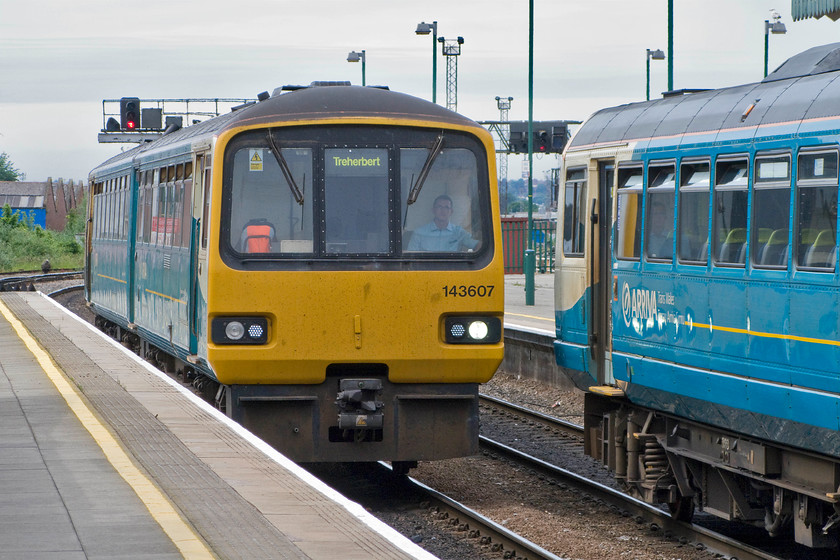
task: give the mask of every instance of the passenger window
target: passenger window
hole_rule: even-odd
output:
[[[673,258],[674,235],[674,204],[675,182],[675,165],[660,166],[651,164],[648,168],[648,196],[646,220],[645,247],[645,253],[648,260],[661,261],[669,261]]]
[[[586,213],[586,169],[576,169],[568,171],[565,185],[564,224],[563,250],[565,256],[581,256],[584,252],[585,227]]]
[[[617,202],[618,206],[617,219],[616,254],[617,258],[638,260],[640,256],[641,224],[641,200],[643,184],[643,167],[637,167],[618,168],[618,191]]]
[[[714,191],[713,238],[713,260],[718,264],[743,266],[745,261],[747,216],[747,204],[749,163],[746,158],[729,160],[718,160],[716,164]]]
[[[790,155],[768,157],[756,157],[753,200],[753,219],[751,231],[751,259],[756,266],[771,268],[786,268],[788,263],[789,245],[790,197]]]
[[[799,155],[797,170],[797,210],[796,257],[798,266],[823,271],[834,271],[837,261],[837,226],[838,192],[838,155],[836,151],[815,153],[803,153]]]
[[[203,171],[204,175],[203,180],[203,199],[201,225],[201,249],[207,249],[209,242],[209,236],[210,226],[209,222],[210,212],[210,206],[212,199],[212,186],[211,182],[212,176],[212,157],[204,157],[204,162]]]
[[[681,163],[680,170],[678,233],[677,246],[679,260],[686,263],[705,264],[708,259],[708,245],[710,182],[710,163],[706,161]]]

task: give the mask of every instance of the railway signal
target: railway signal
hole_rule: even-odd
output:
[[[120,124],[122,130],[135,130],[140,128],[140,100],[136,97],[124,97],[120,99]]]

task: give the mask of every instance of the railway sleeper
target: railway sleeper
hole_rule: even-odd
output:
[[[671,417],[618,401],[587,394],[585,423],[585,453],[599,460],[613,471],[628,493],[654,505],[667,504],[675,519],[689,521],[696,509],[730,521],[737,521],[763,528],[772,536],[790,536],[797,542],[813,548],[834,548],[840,543],[840,462],[797,450],[746,439],[713,427]]]

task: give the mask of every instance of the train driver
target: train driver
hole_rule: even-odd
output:
[[[450,219],[453,211],[453,203],[451,198],[444,194],[435,198],[433,205],[433,220],[426,224],[415,229],[408,244],[408,251],[456,252],[465,250],[473,251],[480,245],[480,241],[473,239],[467,231],[460,226],[451,223]]]
[[[277,240],[275,228],[271,222],[264,218],[258,218],[248,221],[243,229],[240,239],[240,247],[242,252],[251,253],[267,253],[271,252],[271,242]]]

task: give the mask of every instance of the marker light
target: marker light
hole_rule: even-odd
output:
[[[444,318],[444,339],[447,344],[494,344],[500,342],[502,335],[502,326],[501,319],[497,317],[471,316],[460,317],[456,316],[449,316]]]
[[[247,344],[254,345],[268,343],[268,321],[266,317],[254,316],[240,316],[238,317],[214,317],[211,324],[211,339],[216,344]]]
[[[464,325],[461,323],[453,323],[450,328],[450,335],[455,338],[462,338],[466,331]]]

